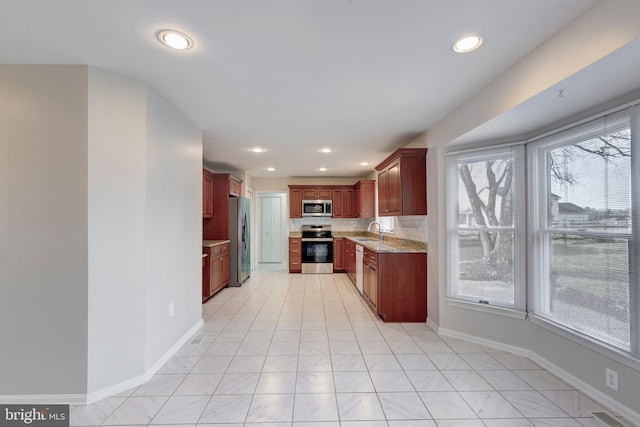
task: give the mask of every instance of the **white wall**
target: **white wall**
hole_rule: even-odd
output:
[[[145,263],[145,222],[146,84],[92,67],[89,70],[89,142],[88,146],[89,278],[88,305],[88,392],[93,393],[144,374],[145,339],[145,298]]]
[[[196,126],[144,83],[88,66],[0,65],[0,263],[0,356],[0,401],[62,403],[75,403],[102,398],[141,382],[158,368],[201,322],[201,202],[202,134]],[[175,302],[175,316],[169,319],[168,302]]]
[[[0,396],[41,395],[81,395],[86,391],[87,373],[87,127],[87,68],[80,66],[40,66],[0,65],[0,196]]]
[[[471,98],[409,145],[429,147],[427,158],[429,260],[428,265],[429,297],[429,320],[444,330],[482,340],[489,340],[529,351],[556,372],[564,375],[592,395],[619,410],[636,417],[640,400],[640,372],[600,353],[526,320],[520,320],[453,307],[446,304],[445,225],[445,192],[442,147],[454,139],[517,105],[605,56],[640,36],[640,3],[628,0],[602,0],[505,73]],[[620,392],[613,392],[604,386],[604,372],[606,367],[618,370],[620,380]]]
[[[150,369],[181,337],[201,320],[202,314],[201,296],[202,198],[202,132],[188,118],[152,89],[147,88],[146,149],[145,248],[145,257],[139,261],[145,264],[146,316],[145,323],[146,369]],[[169,303],[174,303],[175,317],[169,318]]]

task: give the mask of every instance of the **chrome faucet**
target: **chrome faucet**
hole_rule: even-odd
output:
[[[374,225],[374,224],[378,226],[378,230],[379,238],[380,242],[383,242],[383,236],[381,226],[379,222],[375,221],[374,221],[370,223],[367,229],[367,231],[369,231],[371,230],[371,226]]]

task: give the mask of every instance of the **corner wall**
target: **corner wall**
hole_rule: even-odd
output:
[[[63,395],[71,400],[86,393],[87,378],[87,223],[87,68],[83,66],[54,66],[0,65],[0,197],[0,326],[1,359],[0,368],[0,397]]]

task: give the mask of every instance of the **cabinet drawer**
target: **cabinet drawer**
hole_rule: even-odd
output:
[[[378,260],[378,254],[375,252],[365,248],[364,251],[363,258],[365,262],[371,264],[376,264],[377,266]]]
[[[221,245],[220,246],[220,253],[223,254],[229,254],[229,243],[225,243]]]
[[[210,249],[210,256],[213,257],[221,254],[221,245],[215,245],[217,246],[212,246]]]

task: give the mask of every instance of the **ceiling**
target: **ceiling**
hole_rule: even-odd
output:
[[[408,143],[592,5],[596,0],[444,0],[55,0],[2,0],[3,19],[0,36],[6,42],[0,52],[0,63],[87,64],[146,81],[204,130],[204,162],[217,171],[242,170],[256,177],[300,177],[307,176],[352,177],[365,176],[392,151]],[[191,35],[196,45],[188,51],[171,51],[156,41],[156,31],[171,28]],[[485,42],[479,50],[463,55],[452,52],[451,45],[457,37],[470,33],[480,34]],[[331,155],[317,152],[321,147],[335,148]],[[257,145],[268,151],[258,154],[248,151]]]

